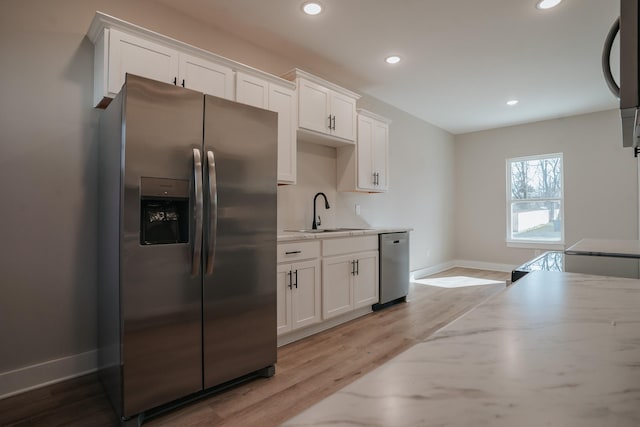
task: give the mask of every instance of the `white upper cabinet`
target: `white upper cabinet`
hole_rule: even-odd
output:
[[[239,71],[236,75],[236,101],[242,103],[264,109],[268,109],[269,82],[265,80]]]
[[[180,56],[179,76],[177,84],[187,88],[222,98],[234,100],[234,71],[228,67],[203,58],[181,53]]]
[[[295,90],[291,88],[270,83],[269,88],[269,110],[273,111],[278,113],[278,184],[295,184],[297,173],[297,152],[296,125]]]
[[[330,111],[332,115],[332,134],[337,137],[351,141],[355,141],[357,135],[356,132],[356,99],[337,92],[332,92],[331,95]]]
[[[278,184],[296,184],[296,156],[297,152],[296,127],[295,90],[291,87],[286,87],[239,71],[236,75],[236,101],[249,105],[270,110],[278,113]]]
[[[385,192],[388,187],[388,121],[373,114],[360,114],[369,118],[358,118],[356,103],[360,95],[296,68],[286,74],[283,79],[102,13],[97,11],[86,35],[94,44],[94,106],[104,108],[121,89],[127,73],[181,86],[204,93],[270,110],[278,113],[278,184],[296,184],[297,138],[320,144],[337,147],[338,191]]]
[[[355,147],[340,147],[337,151],[337,179],[339,191],[386,192],[388,188],[388,166],[389,120],[365,110],[358,110],[357,129],[357,143]]]
[[[158,42],[113,28],[105,28],[97,41],[94,59],[94,69],[96,76],[94,87],[94,101],[96,106],[101,106],[120,91],[125,80],[126,72],[155,80],[177,85],[227,99],[234,100],[234,71],[229,67],[201,57],[182,52]]]
[[[278,112],[278,184],[296,184],[296,150],[297,110],[295,84],[291,82],[212,53],[98,12],[97,12],[87,33],[94,46],[94,106],[104,108],[121,89],[127,73],[181,86],[207,94]]]
[[[360,96],[348,90],[298,69],[294,69],[283,77],[295,81],[297,85],[298,97],[298,129],[303,139],[324,145],[335,146],[349,145],[355,143],[356,135],[356,102]]]
[[[178,53],[174,50],[147,40],[127,34],[115,29],[111,29],[108,42],[108,55],[110,59],[108,63],[108,84],[109,92],[117,94],[124,83],[126,73],[130,73],[170,83],[178,76]]]
[[[323,86],[316,84],[305,79],[298,79],[298,97],[299,101],[298,112],[298,125],[302,128],[322,133],[330,133],[331,125],[331,118],[329,106],[330,102],[330,90]]]

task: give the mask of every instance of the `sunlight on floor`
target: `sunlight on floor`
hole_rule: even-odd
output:
[[[447,288],[454,288],[472,286],[476,286],[500,284],[505,284],[505,281],[500,281],[461,276],[454,276],[452,277],[431,278],[419,279],[414,279],[412,282],[419,284]]]

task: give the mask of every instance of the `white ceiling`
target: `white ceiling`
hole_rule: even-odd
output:
[[[609,28],[619,14],[619,0],[565,0],[555,9],[542,11],[535,8],[535,0],[320,0],[326,11],[312,18],[301,13],[302,0],[157,0],[252,43],[293,59],[301,68],[358,92],[372,96],[455,134],[616,108],[617,102],[604,83],[600,64],[602,47]],[[400,64],[390,66],[382,61],[388,54],[396,54],[404,58]],[[507,107],[506,101],[515,98],[521,101],[516,107]],[[618,61],[614,59],[614,75]]]

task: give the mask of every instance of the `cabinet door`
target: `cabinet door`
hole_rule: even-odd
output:
[[[388,187],[388,125],[384,123],[373,120],[372,144],[373,172],[377,174],[377,185],[374,187],[379,191],[386,191]]]
[[[361,253],[357,255],[357,273],[354,277],[353,283],[354,303],[354,309],[365,306],[369,306],[379,301],[378,258],[378,252]]]
[[[329,257],[323,260],[322,283],[323,319],[328,319],[335,316],[351,311],[353,306],[353,297],[351,289],[351,282],[355,268],[352,262],[354,259],[352,256]]]
[[[357,153],[357,185],[359,189],[371,190],[375,189],[374,181],[373,160],[373,152],[372,147],[374,127],[372,118],[363,116],[358,116]]]
[[[138,37],[127,34],[115,29],[110,29],[109,43],[108,78],[108,92],[113,95],[119,92],[125,80],[125,74],[129,73],[168,83],[173,83],[174,79],[178,77],[178,53],[172,49]]]
[[[268,108],[268,82],[259,78],[240,72],[236,72],[236,101],[242,103],[256,107],[266,109]]]
[[[296,180],[297,147],[296,132],[295,97],[295,91],[291,89],[279,86],[274,84],[269,84],[269,110],[273,111],[278,113],[278,183],[283,184],[295,184]]]
[[[292,323],[292,329],[298,328],[319,322],[321,319],[321,300],[320,277],[320,262],[318,259],[309,261],[292,264],[291,269],[293,273],[293,281],[294,285],[291,291]]]
[[[298,79],[298,94],[299,98],[298,107],[298,126],[307,129],[327,134],[330,133],[329,116],[329,107],[331,91],[327,88],[304,79]]]
[[[233,81],[234,73],[232,69],[208,60],[196,57],[186,54],[180,54],[180,75],[178,84],[184,84],[184,87],[215,96],[231,100],[234,100],[233,89]]]
[[[332,91],[330,101],[330,113],[334,116],[333,121],[333,127],[332,134],[337,137],[352,141],[356,141],[356,101],[352,98]]]
[[[292,326],[291,321],[291,291],[289,287],[290,283],[291,264],[281,264],[277,266],[277,333],[279,334],[290,331]]]

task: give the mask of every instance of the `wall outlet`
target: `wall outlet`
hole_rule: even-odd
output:
[[[361,211],[360,206],[359,204],[355,204],[355,213],[356,215],[360,215]]]

